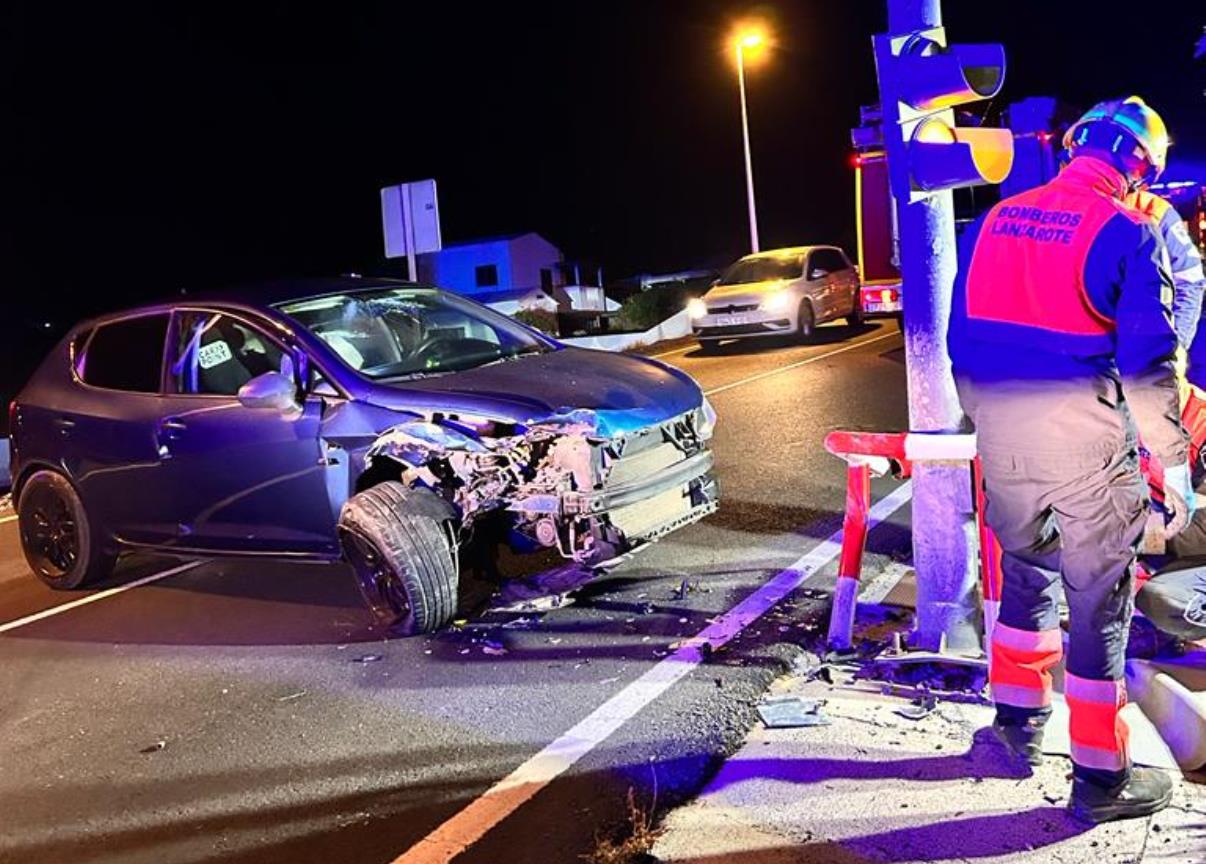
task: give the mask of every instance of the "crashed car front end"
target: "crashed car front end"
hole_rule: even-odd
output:
[[[524,551],[542,547],[555,548],[566,558],[586,567],[601,567],[715,511],[718,505],[710,440],[715,422],[715,412],[705,398],[697,408],[661,421],[633,423],[606,411],[570,410],[521,424],[463,414],[434,412],[423,418],[399,424],[380,436],[366,455],[366,470],[398,472],[404,483],[432,488],[453,505],[460,515],[462,530],[470,530],[488,516],[504,516],[510,530],[511,546]]]

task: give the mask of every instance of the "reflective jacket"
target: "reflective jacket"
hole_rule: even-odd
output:
[[[1164,264],[1167,254],[1149,219],[1122,201],[1128,191],[1123,176],[1109,164],[1091,157],[1078,157],[1051,182],[999,202],[964,233],[952,304],[948,343],[956,377],[961,380],[960,395],[984,442],[1037,452],[1108,451],[1134,442],[1136,421],[1146,446],[1166,464],[1180,464],[1187,456],[1187,442],[1181,424],[1174,366],[1177,341],[1171,318],[1172,280]]]
[[[1166,199],[1147,191],[1138,191],[1129,198],[1128,202],[1153,222],[1169,253],[1169,265],[1174,283],[1173,318],[1181,348],[1189,349],[1198,328],[1206,282],[1201,255],[1189,234],[1186,224],[1174,207]],[[1206,377],[1206,356],[1203,356],[1204,365],[1198,372],[1199,377]],[[1206,352],[1206,342],[1201,349]]]

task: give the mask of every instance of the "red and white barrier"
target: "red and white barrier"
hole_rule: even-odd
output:
[[[841,650],[851,647],[862,563],[867,533],[871,476],[891,475],[899,479],[911,477],[913,462],[967,461],[971,463],[975,495],[983,589],[986,642],[989,646],[999,607],[1001,581],[999,544],[984,520],[985,500],[974,434],[900,433],[878,433],[851,431],[834,431],[827,435],[824,444],[827,451],[847,461],[847,496],[841,555],[828,636],[830,649]]]

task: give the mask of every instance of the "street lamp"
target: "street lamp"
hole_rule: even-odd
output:
[[[747,54],[755,54],[765,46],[767,40],[761,28],[742,28],[734,38],[740,96],[747,192],[751,251],[758,252],[759,246],[750,143],[747,101],[745,83],[745,67]]]

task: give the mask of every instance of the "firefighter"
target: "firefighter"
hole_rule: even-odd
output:
[[[1076,124],[1074,158],[1055,180],[996,204],[964,233],[952,306],[949,346],[961,402],[976,430],[988,501],[987,518],[1003,549],[1004,590],[993,642],[990,680],[996,711],[994,730],[1013,756],[1031,765],[1040,763],[1043,726],[1051,712],[1052,672],[1063,654],[1058,601],[1061,580],[1070,618],[1064,693],[1071,713],[1073,784],[1068,806],[1075,817],[1092,823],[1149,815],[1170,801],[1172,780],[1160,770],[1132,766],[1122,708],[1126,700],[1123,664],[1132,602],[1132,573],[1148,507],[1137,454],[1137,434],[1165,466],[1170,537],[1190,521],[1193,505],[1186,434],[1180,422],[1175,362],[1177,338],[1171,319],[1172,283],[1163,242],[1148,219],[1124,202],[1144,182],[1151,182],[1164,168],[1169,138],[1160,117],[1140,100],[1128,99],[1097,107]]]
[[[1156,227],[1169,253],[1169,263],[1174,283],[1173,318],[1180,348],[1188,352],[1198,330],[1206,281],[1201,254],[1189,233],[1187,225],[1169,201],[1149,190],[1158,172],[1150,172],[1141,178],[1127,198],[1127,203],[1145,215]],[[1063,161],[1070,160],[1087,137],[1090,123],[1099,121],[1119,106],[1115,102],[1096,105],[1077,123],[1068,129],[1063,138]],[[1195,378],[1203,379],[1200,383],[1206,386],[1206,357],[1202,356]],[[1198,351],[1206,356],[1206,339],[1202,341]]]

